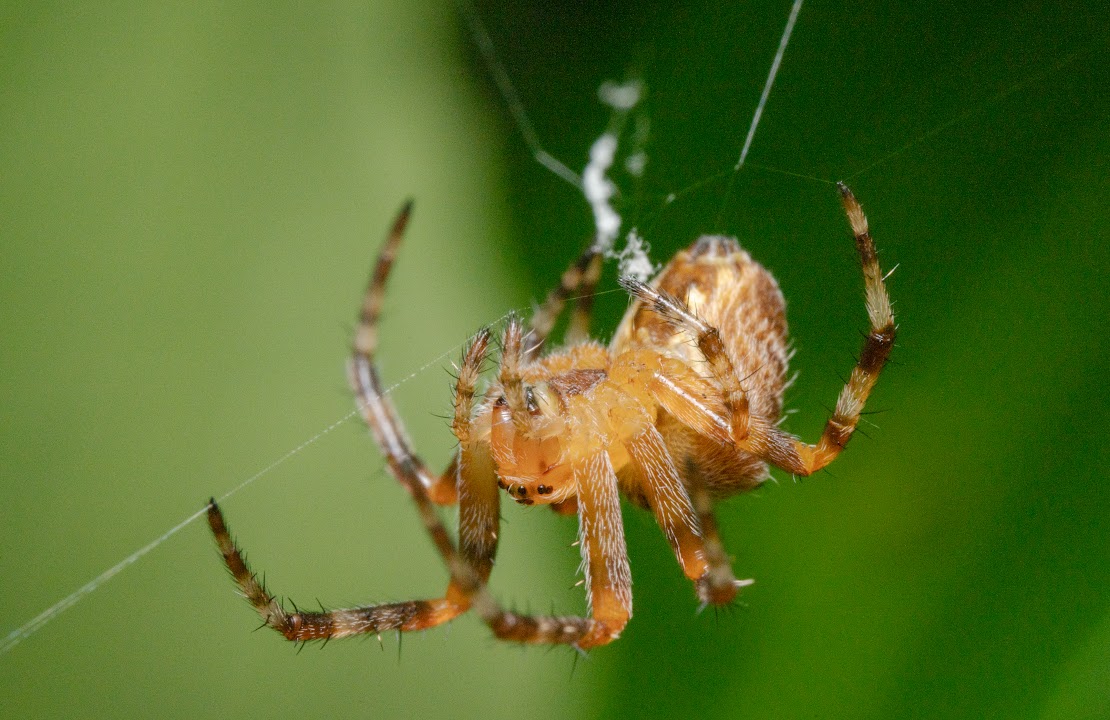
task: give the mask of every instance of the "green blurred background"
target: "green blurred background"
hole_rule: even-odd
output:
[[[788,477],[721,507],[719,519],[739,577],[757,578],[732,614],[697,613],[692,592],[647,514],[625,510],[637,608],[622,640],[575,663],[570,651],[501,646],[474,617],[403,640],[350,640],[297,653],[274,633],[250,633],[257,619],[235,594],[202,523],[195,523],[0,659],[0,716],[9,717],[655,717],[1110,717],[1110,501],[1105,370],[1110,224],[1110,103],[1105,10],[1097,3],[812,3],[805,6],[750,156],[747,168],[727,198],[723,179],[699,185],[663,210],[662,199],[732,167],[790,6],[786,3],[481,4],[478,9],[548,151],[579,169],[608,116],[595,99],[600,81],[638,73],[648,85],[649,167],[642,185],[621,176],[625,217],[644,229],[659,262],[706,230],[731,232],[778,277],[789,302],[799,379],[788,395],[790,430],[816,438],[866,323],[851,241],[830,179],[851,177],[880,247],[901,327],[900,346],[869,407],[883,411],[830,471],[797,484]],[[441,369],[471,331],[541,297],[589,235],[592,220],[581,196],[532,161],[451,4],[376,1],[308,3],[7,3],[0,7],[0,338],[0,632],[18,625],[349,412],[343,369],[351,321],[375,247],[402,199],[415,196],[418,209],[386,303],[382,361],[400,407],[421,450],[436,467],[450,455],[448,377]],[[224,503],[232,527],[276,592],[328,605],[435,596],[446,577],[405,498],[356,420],[337,428]],[[581,612],[573,520],[508,506],[494,592],[521,608]],[[611,333],[625,300],[615,292],[601,297],[601,333]]]

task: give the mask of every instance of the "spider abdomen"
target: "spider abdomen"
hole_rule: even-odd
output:
[[[774,277],[745,251],[735,239],[721,236],[702,236],[688,248],[678,253],[649,285],[656,290],[680,300],[704,322],[716,328],[726,351],[748,394],[752,412],[776,419],[780,416],[789,356],[785,301]],[[615,335],[611,350],[615,354],[634,347],[646,347],[681,360],[708,379],[713,377],[706,370],[706,357],[688,333],[679,331],[651,308],[636,300],[629,309]]]

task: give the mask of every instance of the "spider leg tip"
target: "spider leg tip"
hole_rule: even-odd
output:
[[[644,292],[644,284],[632,276],[619,276],[618,282],[622,288],[631,294],[638,297]]]

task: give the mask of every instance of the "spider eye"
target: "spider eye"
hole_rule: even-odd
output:
[[[539,411],[539,408],[533,388],[530,386],[525,387],[525,393],[526,405],[529,412],[535,413]]]

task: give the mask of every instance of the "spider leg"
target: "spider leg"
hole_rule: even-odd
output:
[[[723,395],[729,434],[732,440],[739,445],[749,434],[749,401],[740,377],[726,351],[718,329],[702,320],[681,300],[661,292],[633,278],[623,277],[618,281],[627,291],[677,328],[684,330],[693,336],[699,349],[705,358],[709,371],[720,386],[719,394]]]
[[[416,502],[422,520],[452,575],[446,597],[318,612],[287,611],[251,570],[230,535],[220,509],[212,500],[207,511],[209,523],[227,567],[246,598],[259,613],[266,624],[293,641],[324,639],[389,630],[408,631],[423,630],[451,620],[471,607],[472,598],[482,591],[481,583],[491,567],[498,522],[496,487],[491,463],[475,456],[469,434],[474,401],[475,383],[489,343],[489,332],[481,331],[467,348],[456,387],[455,430],[461,441],[460,453],[452,468],[456,468],[464,491],[460,500],[460,526],[462,550],[461,558],[438,516],[416,469],[391,406],[386,404],[372,357],[357,350],[352,363],[352,382],[358,394],[361,408],[385,453],[392,471]],[[484,486],[492,486],[493,512],[488,512],[490,492],[481,493]]]
[[[858,361],[840,394],[833,412],[816,444],[810,445],[781,431],[774,423],[761,418],[753,426],[750,451],[783,469],[799,475],[808,475],[825,467],[840,454],[855,430],[866,401],[890,355],[897,334],[889,298],[866,217],[859,203],[846,185],[840,182],[839,187],[843,206],[852,228],[864,278],[866,307],[870,325]]]
[[[451,490],[460,501],[460,536],[462,540],[462,554],[457,550],[433,506],[429,491],[437,486],[428,482],[428,474],[411,448],[402,424],[392,404],[385,395],[374,358],[377,335],[376,329],[386,283],[411,210],[411,202],[401,211],[378,258],[374,273],[363,302],[360,325],[356,334],[350,367],[350,380],[365,420],[383,453],[393,474],[414,500],[425,527],[452,575],[447,595],[459,612],[469,609],[472,595],[479,590],[491,567],[498,525],[496,484],[490,460],[476,453],[471,431],[477,380],[488,349],[490,337],[488,330],[481,330],[467,347],[458,375],[452,429],[460,443],[459,455],[451,465],[458,473],[450,478]],[[458,496],[459,487],[464,488],[464,499]]]
[[[693,468],[688,468],[687,476],[690,494],[697,513],[704,544],[704,552],[708,568],[705,574],[696,581],[697,594],[703,604],[724,605],[730,603],[735,597],[739,589],[753,583],[751,579],[737,580],[733,572],[730,558],[726,551],[720,538],[716,518],[713,512],[713,501],[708,490],[695,473]]]
[[[739,588],[752,581],[737,581],[733,574],[730,560],[721,543],[712,509],[712,501],[694,467],[687,467],[685,485],[658,429],[649,424],[644,432],[625,443],[632,464],[642,480],[641,491],[673,549],[686,576],[694,581],[699,599],[705,604],[726,604],[734,598]]]
[[[623,527],[617,481],[608,453],[600,450],[574,469],[575,478],[578,488],[580,549],[584,568],[591,618],[590,632],[578,643],[581,648],[608,643],[618,637],[632,614],[631,576]]]
[[[594,294],[601,275],[602,257],[599,253],[593,252],[590,261],[583,274],[573,310],[565,336],[565,344],[572,345],[582,343],[589,339],[589,329],[595,298]]]
[[[803,446],[811,452],[806,469],[813,472],[831,462],[842,450],[856,428],[866,400],[875,384],[892,350],[896,334],[896,328],[889,298],[866,217],[856,198],[845,184],[839,183],[839,188],[844,208],[852,228],[864,278],[866,305],[870,323],[869,332],[864,341],[859,359],[839,397],[835,408],[816,446]]]
[[[443,477],[434,478],[413,453],[397,415],[384,393],[373,357],[384,287],[412,205],[407,205],[399,215],[379,258],[364,301],[350,368],[351,383],[365,419],[387,459],[391,471],[414,500],[423,523],[450,572],[451,582],[444,598],[317,612],[287,612],[251,571],[231,537],[219,508],[213,500],[209,505],[208,520],[227,566],[239,587],[266,623],[291,640],[327,639],[386,630],[415,631],[439,625],[468,610],[474,597],[483,594],[482,578],[489,572],[497,529],[496,486],[491,470],[474,457],[469,435],[477,377],[489,344],[489,332],[481,331],[467,347],[456,387],[454,428],[461,441],[460,453]],[[468,489],[460,511],[463,534],[462,555],[456,548],[434,508],[431,493],[437,493],[442,502],[448,484],[452,501],[456,496],[456,475]],[[493,486],[494,502],[493,520],[481,510],[490,503],[482,493],[473,490],[484,485]]]
[[[395,461],[404,463],[431,500],[435,504],[449,505],[457,502],[457,465],[454,459],[442,475],[432,473],[412,450],[401,423],[396,420],[396,414],[391,403],[382,393],[373,360],[377,348],[378,322],[384,298],[385,285],[394,263],[412,208],[412,202],[408,201],[395,220],[386,242],[379,253],[372,278],[364,297],[354,343],[354,355],[350,370],[350,379],[375,437],[391,464]],[[370,389],[370,375],[378,385],[370,398],[365,391]],[[355,376],[364,370],[365,378]]]
[[[487,622],[498,638],[525,643],[570,644],[582,650],[605,644],[617,638],[631,616],[632,605],[630,572],[624,535],[616,477],[608,455],[605,451],[599,451],[573,467],[577,484],[580,531],[579,541],[591,617],[536,617],[502,611],[499,617],[487,617]]]
[[[721,342],[717,330],[701,321],[680,301],[634,280],[622,278],[620,283],[630,292],[676,326],[692,333],[725,397],[723,413],[717,413],[703,399],[714,393],[697,390],[698,381],[676,366],[656,375],[650,388],[662,405],[679,419],[702,434],[720,441],[733,443],[737,447],[794,474],[809,475],[826,466],[839,455],[855,430],[865,403],[891,352],[896,332],[889,299],[865,215],[851,191],[842,182],[839,186],[843,205],[852,227],[864,277],[866,303],[870,325],[858,362],[844,388],[818,442],[812,446],[778,429],[776,419],[750,415],[740,380]]]
[[[523,337],[522,325],[516,315],[511,315],[507,323],[502,338],[502,351],[499,374],[505,400],[511,412],[512,420],[517,432],[526,436],[530,432],[531,416],[529,410],[530,400],[526,395],[521,373],[521,367],[524,362]]]
[[[264,620],[265,625],[273,628],[292,641],[324,640],[358,634],[372,634],[388,630],[413,631],[435,626],[454,618],[465,609],[448,599],[420,600],[317,612],[287,611],[279,600],[269,592],[245,562],[241,551],[232,538],[219,508],[213,499],[208,504],[208,521],[226,565],[243,594]]]
[[[464,451],[463,479],[460,483],[459,535],[461,552],[482,583],[488,581],[497,547],[500,521],[498,488],[496,483],[492,459],[483,447]],[[453,579],[452,583],[464,596],[468,594],[469,582],[459,583]],[[469,606],[469,600],[460,600],[465,603]]]
[[[579,292],[566,334],[566,344],[574,344],[588,340],[589,323],[593,304],[593,293],[600,276],[602,257],[592,244],[566,269],[561,277],[559,286],[551,290],[544,302],[534,313],[531,319],[525,358],[531,360],[540,356],[559,316],[572,293]]]
[[[652,372],[647,384],[648,389],[659,404],[679,421],[700,434],[726,445],[733,443],[729,425],[725,418],[724,405],[720,401],[720,391],[680,360],[658,355],[658,367]]]
[[[640,481],[640,487],[643,497],[672,548],[686,576],[696,581],[704,575],[708,569],[701,529],[690,497],[685,488],[661,435],[654,425],[648,424],[643,432],[624,443],[632,464]]]

